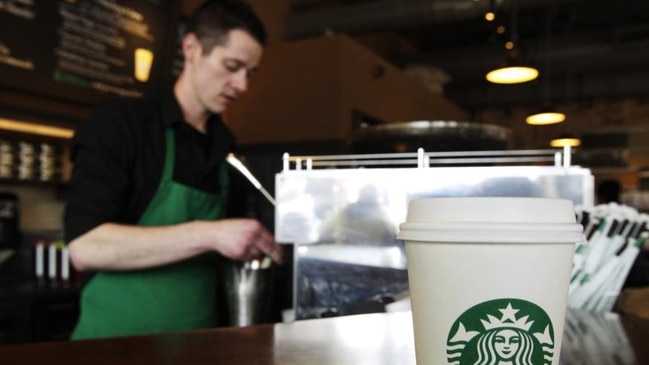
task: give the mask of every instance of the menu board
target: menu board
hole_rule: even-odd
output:
[[[163,0],[0,0],[0,85],[11,88],[68,100],[89,104],[109,96],[141,97],[169,77],[169,65],[175,39],[169,42],[171,50],[163,49],[169,36],[175,38],[175,21],[170,21],[176,17],[173,6]]]

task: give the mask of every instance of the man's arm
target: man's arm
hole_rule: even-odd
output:
[[[265,229],[261,223],[252,219],[227,219],[215,221],[195,221],[168,226],[156,227],[147,227],[109,223],[103,223],[69,243],[71,261],[78,271],[95,270],[130,270],[154,267],[172,263],[209,251],[216,251],[229,258],[236,260],[252,260],[266,254],[276,262],[283,262],[281,246],[275,243],[272,234]]]

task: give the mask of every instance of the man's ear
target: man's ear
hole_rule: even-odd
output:
[[[182,43],[182,48],[184,57],[186,63],[191,63],[199,57],[201,56],[202,52],[202,46],[195,33],[190,32],[186,34],[183,38]]]

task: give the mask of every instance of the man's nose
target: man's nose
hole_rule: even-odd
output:
[[[234,75],[232,81],[232,85],[236,90],[240,92],[244,92],[247,90],[248,78],[247,71],[245,70],[241,70]]]

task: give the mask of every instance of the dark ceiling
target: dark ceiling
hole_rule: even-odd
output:
[[[634,97],[649,98],[649,0],[346,0],[291,0],[291,11],[287,26],[287,39],[294,40],[318,36],[331,32],[343,33],[360,40],[372,35],[398,41],[400,45],[383,54],[390,62],[405,69],[415,67],[433,70],[441,69],[451,78],[444,88],[446,97],[470,112],[484,108],[542,104],[546,100],[555,103]],[[540,77],[533,82],[515,85],[496,85],[488,83],[484,77],[486,72],[503,61],[505,57],[504,43],[512,36],[513,29],[525,59],[540,69]],[[494,7],[497,16],[495,22],[487,22],[484,18],[485,11]],[[503,24],[506,30],[504,34],[497,34],[496,27]]]

